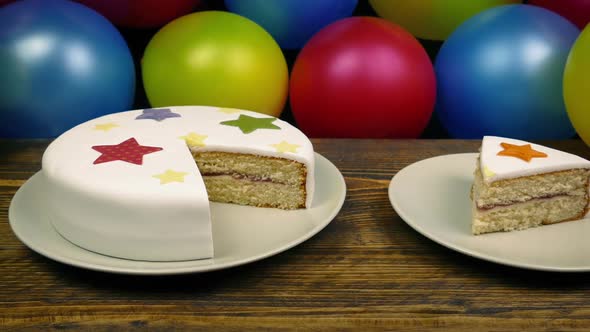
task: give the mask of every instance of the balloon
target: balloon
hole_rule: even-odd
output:
[[[297,57],[290,82],[292,111],[299,128],[311,137],[389,138],[414,138],[419,136],[424,129],[431,115],[435,101],[436,87],[434,70],[426,52],[415,38],[400,27],[383,19],[371,17],[354,17],[338,21],[323,29],[310,40]]]
[[[563,89],[566,108],[569,118],[577,132],[587,145],[590,145],[590,99],[589,95],[590,89],[590,25],[584,29],[572,48],[567,61],[564,74]]]
[[[586,0],[561,0],[557,1],[553,0],[529,0],[528,4],[539,6],[555,12],[568,19],[581,29],[583,29],[590,21],[590,1]]]
[[[0,137],[54,137],[75,125],[101,115],[129,109],[133,102],[135,86],[135,73],[132,56],[124,40],[117,30],[102,16],[80,4],[63,0],[22,0],[0,8],[0,106]]]
[[[225,0],[226,7],[231,11],[248,18],[259,24],[271,34],[281,47],[288,49],[299,49],[307,42],[312,35],[328,24],[351,15],[356,7],[358,0],[251,0],[247,1],[239,0]]]
[[[405,28],[418,38],[434,40],[444,40],[463,22],[469,18],[485,10],[496,6],[508,4],[521,3],[521,0],[369,0],[371,5],[378,15]]]
[[[119,26],[135,28],[145,28],[162,26],[176,18],[190,13],[200,4],[200,0],[76,0],[94,9],[108,18],[114,24]]]
[[[527,5],[509,5],[491,9],[472,18],[461,25],[442,46],[435,62],[438,90],[436,113],[444,126],[452,136],[459,138],[480,138],[484,135],[495,135],[526,139],[560,139],[573,137],[574,130],[566,114],[562,91],[562,78],[567,55],[579,32],[573,24],[556,14],[538,7]]]
[[[285,59],[278,45],[266,31],[251,21],[238,15],[226,12],[209,11],[191,14],[173,21],[158,32],[148,44],[143,59],[142,72],[145,89],[148,98],[153,107],[176,105],[203,105],[239,108],[279,116],[284,106],[287,94],[288,80],[288,71]]]

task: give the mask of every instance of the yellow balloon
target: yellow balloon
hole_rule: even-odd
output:
[[[173,21],[157,32],[146,48],[142,61],[142,76],[147,97],[153,107],[181,105],[203,105],[245,109],[278,117],[282,112],[288,92],[288,68],[282,52],[278,45],[266,31],[254,22],[233,13],[214,11],[205,11],[184,16]]]
[[[403,27],[415,36],[422,39],[437,40],[444,40],[463,22],[473,16],[487,9],[501,5],[522,3],[522,0],[369,0],[371,5],[378,15]]]
[[[564,73],[563,90],[567,113],[572,123],[578,134],[588,146],[590,143],[590,25],[588,25],[579,36],[570,52],[566,65]]]

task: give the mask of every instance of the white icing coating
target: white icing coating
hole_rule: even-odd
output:
[[[143,109],[107,115],[81,124],[65,133],[50,144],[43,156],[42,171],[48,181],[49,216],[58,232],[76,245],[102,254],[137,260],[172,261],[209,258],[213,256],[213,248],[208,201],[204,183],[183,137],[191,134],[205,144],[197,149],[245,153],[291,159],[303,163],[307,168],[307,193],[306,208],[311,206],[314,189],[314,152],[310,140],[295,127],[278,119],[271,122],[281,129],[258,129],[246,134],[237,127],[220,124],[221,122],[235,120],[241,115],[259,118],[272,118],[268,115],[246,111],[221,109],[216,107],[183,106],[166,108],[179,115],[158,121],[154,119],[135,119],[144,114]],[[143,155],[142,165],[118,160],[94,164],[102,154],[91,147],[95,146],[119,144],[133,137],[140,146],[158,147],[162,150]]]
[[[485,136],[482,141],[480,156],[480,165],[485,183],[489,183],[500,180],[519,177],[578,168],[590,168],[590,161],[569,153],[554,149],[544,146],[520,140],[508,138],[491,136]],[[533,149],[540,152],[545,153],[548,157],[536,157],[527,162],[517,157],[497,155],[500,151],[504,150],[500,143],[506,143],[514,145],[525,145],[530,144]]]

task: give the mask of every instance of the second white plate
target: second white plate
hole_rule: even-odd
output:
[[[573,221],[514,232],[496,233],[474,236],[471,232],[471,209],[470,192],[477,153],[438,156],[414,163],[401,170],[392,178],[389,188],[389,197],[392,205],[400,217],[415,230],[434,241],[456,251],[475,257],[494,262],[517,267],[539,270],[569,272],[585,272],[590,270],[590,220]]]
[[[215,203],[211,205],[215,258],[211,259],[176,262],[152,262],[127,260],[102,255],[80,248],[67,241],[56,232],[46,216],[44,201],[44,185],[43,176],[38,173],[26,182],[16,193],[9,208],[9,221],[14,232],[21,241],[36,252],[60,262],[88,269],[115,273],[160,275],[212,271],[248,263],[268,257],[286,250],[308,239],[319,232],[330,223],[340,210],[343,204],[346,192],[344,179],[336,167],[324,157],[316,153],[316,189],[313,203],[310,209],[293,210],[289,211]]]

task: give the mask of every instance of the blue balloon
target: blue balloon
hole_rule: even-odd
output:
[[[122,36],[103,16],[80,4],[64,0],[24,0],[0,7],[0,137],[27,137],[31,138],[54,137],[74,126],[97,116],[129,109],[133,101],[135,89],[135,71],[132,56]]]
[[[485,135],[493,135],[524,139],[559,139],[570,138],[576,133],[566,113],[562,89],[562,80],[566,61],[569,51],[580,32],[578,28],[564,18],[550,11],[530,5],[507,5],[488,10],[471,18],[458,27],[442,46],[434,64],[437,77],[437,97],[436,114],[451,136],[458,138],[480,138]]]
[[[225,5],[229,10],[252,20],[268,31],[283,49],[299,49],[317,32],[328,24],[351,15],[357,6],[358,0],[240,0],[225,0]]]

